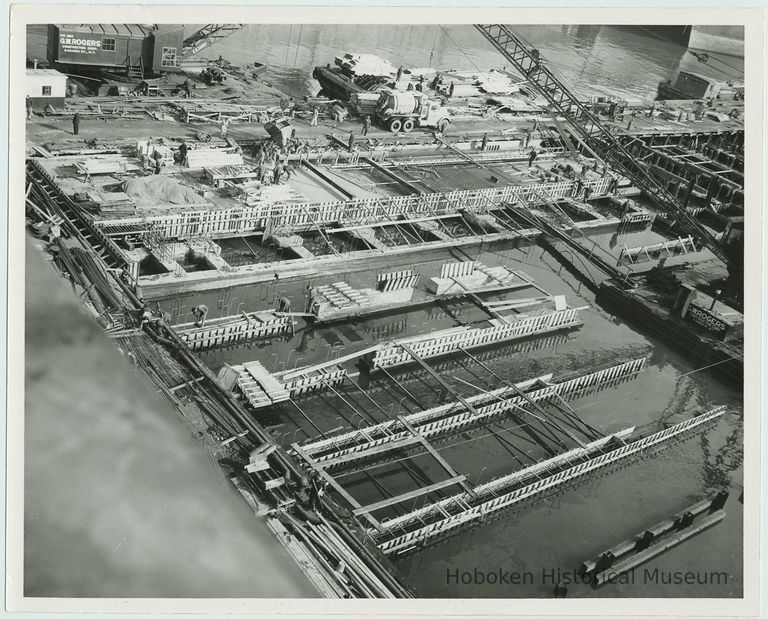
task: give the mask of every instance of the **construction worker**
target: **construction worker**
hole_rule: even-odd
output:
[[[532,64],[527,73],[527,76],[531,76],[535,71],[538,67],[540,62],[540,52],[536,49],[532,49],[530,53],[531,56]]]
[[[400,78],[401,80],[404,69],[405,68],[401,65],[398,69],[396,79],[396,81],[400,81]]]
[[[451,81],[449,89],[449,98],[452,98],[454,94],[455,85],[455,81]]]
[[[706,107],[706,106],[703,100],[700,100],[696,102],[694,110],[695,118],[697,120],[701,120],[703,117]]]
[[[221,124],[221,138],[224,139],[226,138],[228,126],[228,122],[224,120]]]
[[[538,155],[537,154],[536,150],[532,146],[530,153],[529,152],[528,165],[530,167],[532,167]]]
[[[279,184],[285,169],[283,163],[278,160],[275,166],[274,173],[274,183],[275,185]]]
[[[201,304],[193,307],[191,311],[195,319],[195,326],[199,327],[203,327],[206,318],[209,311],[208,306]]]
[[[348,143],[348,148],[349,152],[353,152],[355,138],[353,132],[350,132]]]
[[[190,86],[190,81],[188,77],[183,83],[183,87],[186,99],[187,97],[188,99],[191,95]]]
[[[483,136],[482,138],[481,145],[481,150],[484,151],[487,149],[488,137],[487,131]]]
[[[328,485],[328,482],[320,478],[319,474],[315,473],[310,480],[309,497],[309,507],[311,510],[315,510],[319,507],[320,499],[323,495]]]
[[[182,142],[179,147],[180,161],[181,166],[186,167],[188,166],[188,148],[185,142]]]
[[[308,284],[306,289],[307,291],[307,299],[305,313],[312,313],[313,308],[316,302],[317,294],[317,289]]]
[[[291,302],[289,298],[281,294],[278,298],[278,312],[289,313],[291,310]]]
[[[28,120],[33,118],[33,106],[31,98],[28,94],[26,97],[26,106],[27,118]]]
[[[320,108],[316,107],[313,110],[310,125],[314,127],[319,125],[318,124],[319,113],[319,109]]]
[[[80,123],[81,118],[79,113],[77,112],[76,112],[73,117],[73,134],[75,135],[79,135]]]
[[[365,136],[367,135],[370,129],[371,125],[371,120],[369,115],[365,115],[363,122],[363,128],[361,133],[364,137]]]
[[[153,154],[154,162],[154,174],[158,176],[161,172],[161,168],[163,163],[162,160],[162,155],[156,149]]]

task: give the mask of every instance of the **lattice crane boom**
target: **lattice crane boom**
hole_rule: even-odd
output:
[[[245,24],[207,24],[184,39],[182,47],[181,60],[185,60],[216,42],[242,29]]]
[[[503,24],[474,25],[480,32],[528,81],[559,113],[563,115],[593,150],[647,194],[661,210],[674,212],[677,220],[690,230],[711,252],[730,267],[733,263],[720,244],[706,228],[686,211],[685,206],[657,180],[650,173],[644,164],[631,154],[601,121],[540,61],[539,51],[531,48]]]

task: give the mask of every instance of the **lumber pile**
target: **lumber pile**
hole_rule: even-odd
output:
[[[188,168],[212,168],[228,166],[239,166],[244,164],[242,154],[232,149],[193,148],[188,151],[187,156]]]

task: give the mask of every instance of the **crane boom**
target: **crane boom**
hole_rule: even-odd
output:
[[[541,63],[538,51],[530,48],[504,24],[474,25],[480,32],[528,81],[557,111],[565,117],[591,148],[640,189],[663,211],[673,211],[677,220],[686,227],[718,258],[730,267],[734,265],[720,244],[706,228],[686,211],[685,206],[657,180],[652,176],[644,163],[630,153],[612,133],[549,69]]]
[[[234,33],[242,28],[244,24],[206,24],[184,39],[182,46],[181,60],[185,60],[216,42]]]

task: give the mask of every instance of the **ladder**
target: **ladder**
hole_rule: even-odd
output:
[[[134,63],[129,55],[126,59],[126,73],[129,78],[136,79],[144,80],[144,71],[143,58],[139,56],[138,62]]]
[[[694,232],[700,241],[718,258],[729,266],[736,266],[710,232],[686,211],[685,207],[656,179],[651,175],[647,166],[635,155],[630,154],[624,146],[600,121],[540,60],[539,51],[531,48],[505,25],[497,24],[487,24],[474,26],[528,81],[562,115],[570,122],[591,148],[636,185],[663,211],[673,211],[679,222]]]

